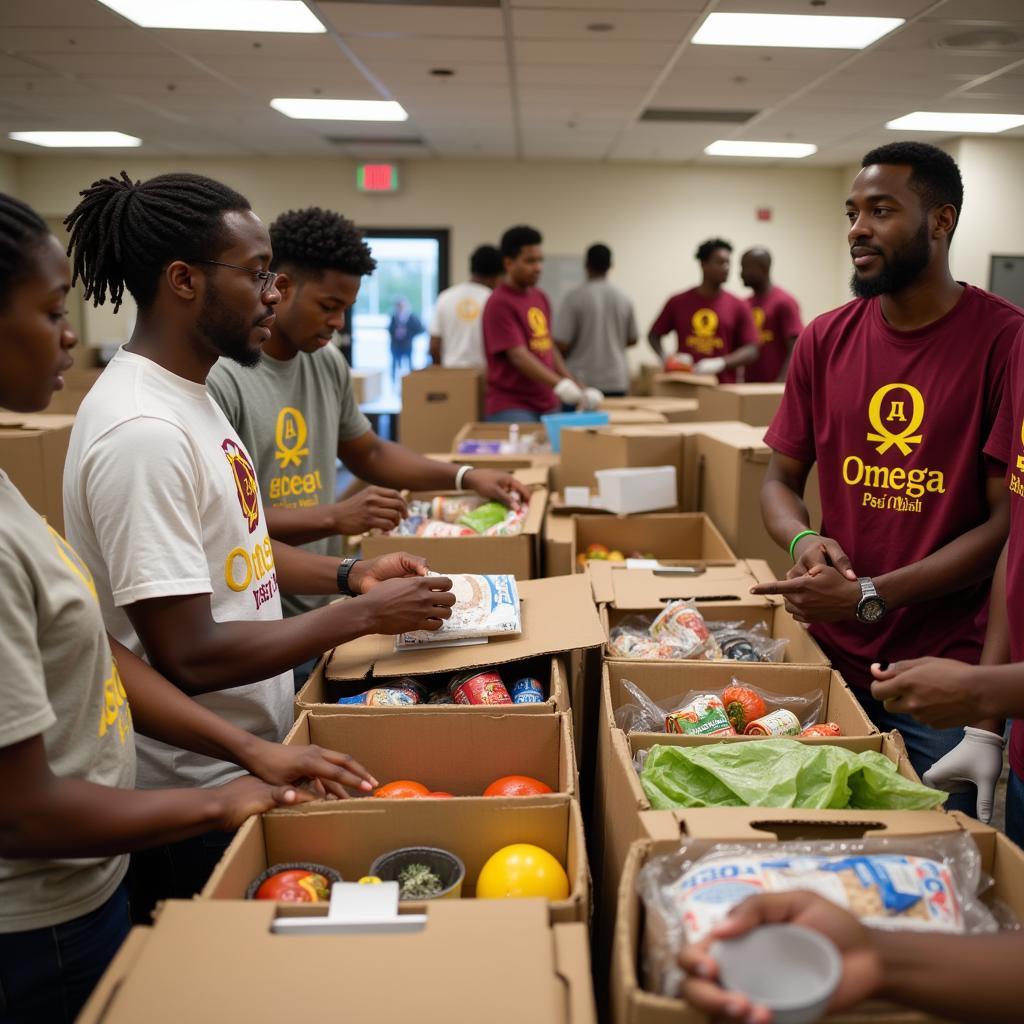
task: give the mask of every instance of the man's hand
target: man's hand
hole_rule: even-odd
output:
[[[782,595],[785,600],[785,607],[797,621],[804,623],[839,621],[853,619],[862,596],[860,587],[856,580],[850,580],[833,567],[816,566],[804,575],[772,583],[761,584],[752,588],[750,593],[758,595]]]
[[[378,583],[357,600],[367,616],[367,632],[395,635],[413,630],[437,630],[450,615],[456,599],[451,592],[452,582],[450,578],[439,576],[423,576],[418,578],[390,579]]]
[[[553,388],[554,392],[564,405],[578,407],[583,399],[583,394],[582,390],[574,380],[568,377],[562,377]]]
[[[248,774],[225,784],[211,791],[222,803],[218,828],[222,831],[234,831],[250,816],[262,813],[276,807],[292,806],[315,799],[315,794],[292,786],[275,786]]]
[[[464,475],[463,481],[465,486],[473,490],[482,497],[499,502],[509,507],[516,508],[522,503],[529,503],[530,490],[508,472],[490,469],[474,469]]]
[[[343,799],[348,797],[347,789],[360,790],[360,796],[370,792],[380,784],[361,764],[345,754],[329,750],[316,745],[287,746],[258,739],[246,757],[244,766],[255,776],[272,785],[291,786],[310,784],[315,795],[321,793]]]
[[[332,506],[335,529],[338,534],[343,536],[363,533],[373,529],[389,531],[398,525],[407,512],[406,502],[397,490],[372,485],[365,488],[352,497],[336,503]]]
[[[736,938],[763,924],[791,923],[816,931],[834,944],[842,959],[842,978],[829,1004],[829,1011],[837,1011],[853,1006],[879,991],[884,977],[882,960],[875,946],[871,933],[854,916],[823,898],[808,892],[793,892],[754,896],[736,907],[725,921],[703,943],[684,947],[678,958],[687,975],[680,994],[684,999],[716,1020],[741,1020],[748,1024],[770,1024],[773,1016],[768,1009],[754,1004],[744,995],[722,989],[718,983],[718,965],[709,954],[710,942]]]
[[[871,694],[891,712],[909,714],[932,728],[948,728],[976,722],[987,714],[979,701],[979,688],[975,680],[976,667],[951,659],[927,657],[893,663],[883,670],[877,663],[870,667],[876,681],[871,684]]]
[[[585,387],[583,395],[583,411],[593,411],[598,409],[600,405],[604,400],[604,393],[595,387]]]
[[[991,821],[997,783],[1002,773],[1004,741],[1002,736],[984,729],[967,727],[962,741],[934,764],[923,775],[924,784],[952,793],[968,791],[972,785],[976,788],[976,814],[981,822],[987,824]]]
[[[795,564],[787,573],[787,579],[803,576],[816,566],[831,566],[843,574],[847,579],[856,580],[857,576],[848,557],[841,547],[834,539],[815,535],[809,535],[799,540],[794,549]]]
[[[693,369],[693,374],[704,375],[717,376],[725,370],[726,366],[726,360],[722,357],[710,357],[701,359],[694,364]]]
[[[425,557],[412,555],[406,552],[396,552],[366,560],[360,559],[354,563],[349,573],[348,584],[354,594],[365,594],[385,580],[427,576],[428,570]]]

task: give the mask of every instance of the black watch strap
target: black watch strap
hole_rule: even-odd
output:
[[[342,560],[339,564],[337,572],[337,588],[339,593],[346,596],[356,596],[350,587],[348,582],[351,569],[358,560],[353,557],[349,557]]]

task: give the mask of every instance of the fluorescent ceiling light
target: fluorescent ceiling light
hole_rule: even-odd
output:
[[[137,147],[142,144],[142,139],[119,132],[89,131],[31,131],[19,132],[8,132],[8,137],[12,140],[52,148],[108,148]]]
[[[862,49],[904,23],[902,18],[857,17],[822,15],[801,15],[726,13],[711,13],[691,40],[694,44],[736,46],[806,48]]]
[[[327,30],[302,0],[99,0],[106,6],[142,27],[151,28],[288,33],[322,33]]]
[[[1007,114],[916,111],[886,123],[885,127],[889,129],[908,131],[930,131],[952,133],[998,133],[1024,125],[1024,115]]]
[[[817,152],[817,146],[813,144],[801,143],[724,140],[718,140],[706,147],[703,153],[713,156],[726,156],[797,159],[809,156]]]
[[[270,101],[271,107],[291,118],[322,120],[367,121],[404,121],[408,119],[408,114],[399,103],[392,101],[377,101],[326,99],[288,98],[275,98]]]

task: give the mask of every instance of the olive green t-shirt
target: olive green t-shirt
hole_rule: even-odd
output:
[[[372,428],[358,407],[352,388],[348,364],[333,343],[312,354],[299,353],[288,362],[263,355],[257,367],[245,367],[222,357],[208,375],[207,388],[243,441],[254,462],[265,508],[306,508],[335,501],[337,444],[359,437]],[[332,597],[280,594],[285,617],[325,605]],[[332,537],[302,545],[311,552],[341,556],[341,538]]]
[[[6,475],[0,470],[0,749],[41,735],[52,774],[60,777],[75,778],[106,786],[132,789],[135,781],[135,747],[128,701],[111,654],[91,574],[76,553],[27,503]],[[111,896],[126,872],[128,856],[0,860],[0,934],[58,925],[95,910]],[[17,785],[16,780],[6,779],[0,785]]]

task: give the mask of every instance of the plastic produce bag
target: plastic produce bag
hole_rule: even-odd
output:
[[[811,890],[843,907],[872,927],[953,933],[982,933],[998,931],[998,922],[978,897],[991,882],[982,872],[979,850],[966,832],[930,836],[740,844],[723,842],[710,847],[692,842],[678,852],[650,859],[641,871],[636,885],[646,909],[642,956],[646,989],[668,996],[676,996],[684,976],[676,957],[685,943],[700,941],[737,905],[751,895],[772,891]]]
[[[708,627],[719,649],[719,657],[726,660],[757,662],[781,662],[784,657],[785,649],[789,642],[787,639],[775,639],[771,637],[766,622],[759,622],[749,629],[736,622],[709,622]]]
[[[649,749],[640,773],[640,783],[654,809],[733,806],[889,810],[918,810],[939,808],[948,795],[902,777],[891,760],[874,750],[856,753],[828,744],[804,744],[790,739],[769,739],[755,743],[720,743],[688,747],[657,745]]]
[[[483,533],[489,528],[505,521],[508,513],[509,509],[497,501],[489,501],[461,515],[458,519],[458,524],[467,526],[477,533]]]

